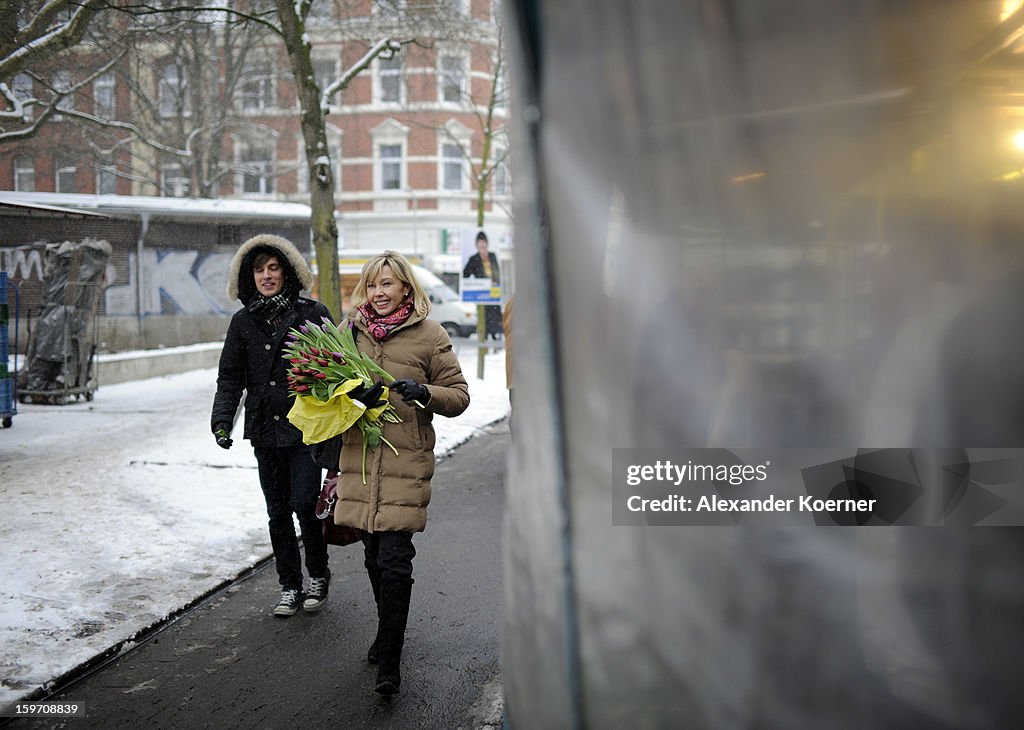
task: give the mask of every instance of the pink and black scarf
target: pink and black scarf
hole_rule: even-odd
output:
[[[389,336],[391,332],[407,321],[414,311],[414,304],[410,296],[390,314],[383,316],[378,315],[369,301],[357,308],[366,323],[369,333],[378,341],[382,341]]]

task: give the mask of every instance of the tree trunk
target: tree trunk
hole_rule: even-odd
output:
[[[309,173],[310,204],[312,211],[312,233],[318,273],[318,288],[317,297],[328,309],[336,321],[340,321],[342,311],[337,247],[338,231],[335,219],[334,182],[330,164],[324,115],[320,107],[320,96],[316,81],[311,58],[310,47],[305,40],[304,22],[296,13],[296,4],[287,0],[276,0],[281,29],[289,57],[301,110],[301,124]]]

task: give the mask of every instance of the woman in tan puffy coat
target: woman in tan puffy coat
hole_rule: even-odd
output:
[[[363,530],[365,563],[378,609],[378,632],[366,658],[379,666],[375,691],[387,695],[398,693],[401,680],[399,668],[412,585],[413,534],[425,529],[435,462],[433,416],[458,417],[469,405],[468,387],[449,337],[439,323],[426,318],[430,308],[429,297],[418,283],[406,258],[397,252],[386,251],[365,263],[353,295],[353,306],[346,323],[353,331],[357,347],[396,379],[389,385],[389,397],[402,423],[384,423],[383,437],[397,449],[397,455],[383,443],[365,452],[365,485],[363,481],[363,447],[360,429],[350,429],[343,434],[335,521]]]

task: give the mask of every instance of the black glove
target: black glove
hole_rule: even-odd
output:
[[[405,402],[419,401],[420,405],[425,405],[429,401],[430,395],[426,387],[412,379],[400,379],[394,381],[389,387],[400,395]]]
[[[387,401],[381,399],[384,385],[381,382],[369,387],[362,385],[358,386],[347,393],[348,397],[354,400],[358,400],[365,405],[367,409],[375,408],[386,404]]]
[[[230,449],[233,443],[233,442],[229,435],[230,431],[230,426],[227,424],[218,424],[214,431],[214,435],[216,440],[217,445],[224,449]]]

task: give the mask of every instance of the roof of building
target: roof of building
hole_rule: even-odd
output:
[[[96,217],[106,219],[110,216],[96,212],[69,208],[29,201],[18,201],[5,199],[4,193],[0,193],[0,209],[15,210],[22,215],[47,215],[58,214],[63,217],[84,218]]]
[[[64,210],[70,212],[102,214],[111,217],[148,215],[154,217],[182,219],[186,218],[273,219],[310,220],[311,208],[306,204],[261,200],[177,198],[171,197],[74,194],[68,193],[20,192],[2,191],[0,195],[0,205],[40,209]]]

